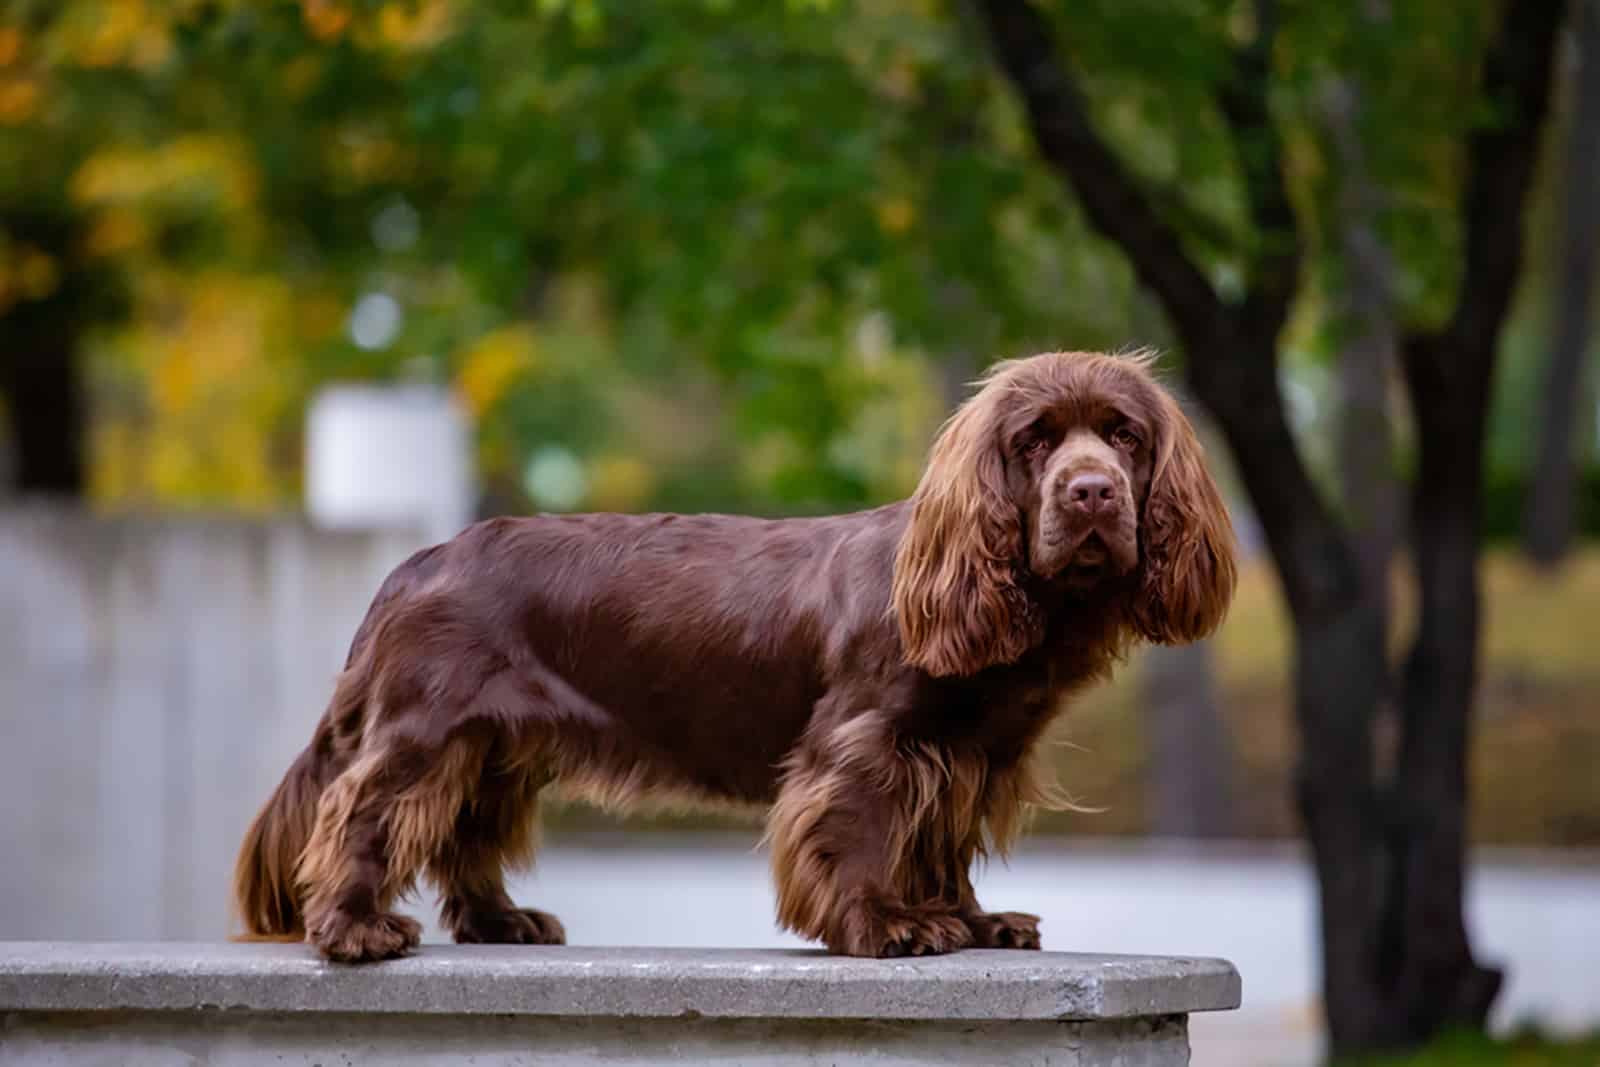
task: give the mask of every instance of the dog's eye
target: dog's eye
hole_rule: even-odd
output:
[[[1024,441],[1022,450],[1024,455],[1032,457],[1042,454],[1049,446],[1049,440],[1042,436],[1034,436]]]
[[[1115,448],[1131,451],[1138,447],[1141,442],[1139,436],[1126,426],[1115,429],[1110,436],[1110,442]]]

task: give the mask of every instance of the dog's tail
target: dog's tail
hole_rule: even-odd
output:
[[[234,868],[234,906],[246,932],[234,940],[303,940],[305,929],[295,882],[296,867],[313,829],[319,797],[326,783],[328,768],[315,743],[299,754],[246,833]]]
[[[335,693],[310,745],[298,755],[247,831],[236,860],[233,883],[234,907],[246,933],[234,940],[303,940],[304,922],[296,870],[314,829],[321,794],[343,769],[334,753],[331,737],[333,722],[349,723],[360,715],[368,692],[367,661],[352,656],[336,686]]]
[[[407,593],[436,565],[441,549],[437,546],[417,553],[386,578],[355,635],[332,698],[309,747],[300,753],[247,831],[235,864],[233,886],[234,908],[246,931],[236,941],[287,941],[304,939],[304,918],[297,877],[299,863],[312,835],[321,794],[345,767],[345,758],[336,753],[332,739],[334,722],[359,733],[375,673],[375,634],[391,605]]]

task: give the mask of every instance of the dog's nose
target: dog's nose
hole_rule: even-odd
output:
[[[1070,507],[1094,514],[1111,505],[1115,498],[1116,492],[1115,484],[1109,476],[1097,473],[1084,473],[1071,478],[1066,485],[1066,498]]]

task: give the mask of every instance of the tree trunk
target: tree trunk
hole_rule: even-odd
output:
[[[1379,982],[1390,992],[1402,1043],[1418,1043],[1452,1023],[1482,1028],[1504,978],[1500,971],[1477,964],[1463,917],[1468,808],[1467,771],[1478,666],[1480,593],[1477,570],[1486,428],[1499,338],[1522,267],[1524,211],[1548,109],[1554,48],[1565,5],[1548,0],[1509,6],[1483,66],[1484,95],[1497,120],[1480,126],[1469,138],[1467,180],[1460,207],[1466,240],[1465,265],[1452,316],[1443,331],[1408,338],[1403,361],[1418,436],[1419,462],[1412,511],[1412,538],[1420,596],[1418,631],[1406,664],[1401,751],[1387,806],[1391,861],[1381,934]]]
[[[1294,793],[1312,850],[1318,889],[1323,993],[1331,1046],[1338,1053],[1389,1047],[1397,1043],[1393,1004],[1377,982],[1384,842],[1375,777],[1373,722],[1388,680],[1384,622],[1377,600],[1367,595],[1351,545],[1309,486],[1294,477],[1293,442],[1277,394],[1253,396],[1232,379],[1227,368],[1253,362],[1235,345],[1236,362],[1190,365],[1197,392],[1217,416],[1257,508],[1284,587],[1295,629],[1294,702],[1299,738]]]
[[[1400,756],[1387,799],[1387,884],[1379,954],[1379,979],[1394,999],[1398,1037],[1407,1043],[1423,1040],[1449,1024],[1484,1026],[1502,982],[1501,972],[1477,964],[1466,929],[1467,773],[1478,662],[1478,527],[1482,513],[1483,458],[1495,340],[1483,339],[1418,338],[1411,341],[1405,370],[1418,426],[1419,465],[1414,492],[1411,537],[1421,602],[1416,637],[1405,665]]]
[[[1220,838],[1236,834],[1239,824],[1234,815],[1233,756],[1227,725],[1219,709],[1209,641],[1178,647],[1150,647],[1141,660],[1149,763],[1144,774],[1148,799],[1147,830],[1156,836],[1170,838]]]
[[[1408,1041],[1421,1041],[1448,1025],[1483,1026],[1504,978],[1499,970],[1481,966],[1474,958],[1464,920],[1465,863],[1468,819],[1467,764],[1470,748],[1479,610],[1474,527],[1458,509],[1446,506],[1417,523],[1415,531],[1423,620],[1405,669],[1403,738],[1391,804],[1391,881],[1384,932],[1383,975],[1407,1010],[1403,1034]],[[1424,489],[1418,495],[1419,511],[1433,494]]]
[[[1256,39],[1236,53],[1234,76],[1219,94],[1258,237],[1243,301],[1224,305],[1169,223],[1093,128],[1076,83],[1056,55],[1051,24],[1030,0],[982,0],[981,9],[997,58],[1021,96],[1040,155],[1070,184],[1091,224],[1122,247],[1142,284],[1156,294],[1184,345],[1191,387],[1220,423],[1263,526],[1296,630],[1295,703],[1301,731],[1296,792],[1316,862],[1323,949],[1323,987],[1332,1053],[1337,1057],[1419,1042],[1449,1022],[1483,1023],[1501,978],[1473,961],[1463,915],[1467,757],[1478,638],[1476,560],[1484,428],[1496,346],[1520,268],[1522,215],[1547,107],[1550,63],[1564,4],[1545,0],[1508,5],[1483,63],[1484,96],[1497,121],[1469,138],[1462,214],[1466,260],[1452,315],[1444,332],[1407,341],[1403,364],[1419,426],[1422,467],[1415,502],[1423,617],[1406,672],[1403,750],[1385,805],[1377,792],[1372,721],[1388,676],[1383,619],[1345,531],[1322,504],[1289,431],[1276,381],[1276,345],[1298,283],[1300,242],[1282,176],[1282,146],[1266,110],[1275,19],[1271,0],[1255,3]]]
[[[1533,560],[1549,568],[1564,559],[1572,540],[1578,454],[1587,450],[1588,441],[1575,441],[1578,405],[1584,393],[1582,378],[1589,338],[1600,234],[1600,0],[1580,0],[1574,13],[1579,65],[1567,144],[1555,320],[1540,407],[1537,454],[1524,516],[1524,547]]]
[[[1295,708],[1301,741],[1295,780],[1296,800],[1311,847],[1318,889],[1319,932],[1322,949],[1321,985],[1330,1047],[1337,1052],[1383,1048],[1394,1043],[1388,1002],[1374,981],[1378,956],[1377,924],[1382,877],[1382,839],[1376,819],[1377,803],[1373,772],[1372,719],[1379,695],[1387,683],[1381,623],[1369,599],[1356,597],[1341,611],[1322,617],[1296,614]]]
[[[61,275],[48,292],[29,295],[0,311],[0,393],[6,412],[0,426],[9,425],[14,488],[21,492],[79,496],[86,482],[85,449],[86,414],[77,348],[85,328],[120,306],[110,295],[111,287],[94,271],[73,269],[81,232],[70,217],[40,211],[5,211],[0,204],[0,238],[20,247],[40,249],[62,267]]]
[[[1395,1021],[1403,1043],[1419,1042],[1450,1024],[1482,1027],[1503,979],[1499,971],[1479,966],[1473,956],[1463,915],[1468,804],[1467,772],[1478,653],[1480,596],[1477,570],[1482,464],[1493,339],[1472,345],[1479,351],[1438,351],[1445,341],[1414,340],[1418,355],[1406,361],[1419,435],[1419,468],[1414,493],[1412,539],[1420,596],[1418,631],[1404,669],[1401,752],[1387,801],[1389,864],[1380,950],[1380,979],[1402,1014]]]
[[[1396,365],[1397,331],[1393,312],[1394,268],[1378,230],[1380,194],[1372,180],[1358,129],[1364,99],[1360,81],[1354,76],[1329,84],[1324,111],[1338,161],[1338,237],[1343,265],[1343,298],[1339,313],[1345,339],[1339,350],[1338,377],[1341,406],[1338,430],[1338,466],[1341,495],[1364,586],[1387,625],[1390,597],[1389,576],[1398,522],[1398,486],[1393,464],[1393,433],[1389,402],[1391,374]]]
[[[0,391],[4,395],[12,439],[16,490],[26,493],[43,493],[77,496],[85,489],[84,437],[85,431],[84,408],[70,329],[40,330],[15,329],[9,318],[22,318],[15,312],[0,324],[8,338],[6,346],[16,345],[0,374]]]

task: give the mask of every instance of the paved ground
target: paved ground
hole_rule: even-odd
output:
[[[994,865],[977,879],[982,900],[989,908],[1030,910],[1042,914],[1045,948],[1076,951],[1223,956],[1235,962],[1244,977],[1244,1005],[1239,1012],[1194,1018],[1195,1067],[1297,1067],[1315,1062],[1318,1036],[1314,991],[1316,965],[1312,883],[1295,849],[1209,845],[1172,847],[1042,843],[1024,847],[1008,866]],[[765,857],[746,840],[677,842],[619,838],[554,839],[542,854],[539,872],[516,885],[518,900],[553,911],[565,921],[572,944],[764,947],[799,944],[775,930]],[[1553,1026],[1600,1025],[1600,983],[1591,982],[1594,946],[1600,943],[1600,863],[1553,862],[1533,855],[1480,857],[1470,889],[1470,919],[1482,956],[1508,964],[1511,975],[1496,1018],[1502,1025],[1536,1016]]]

